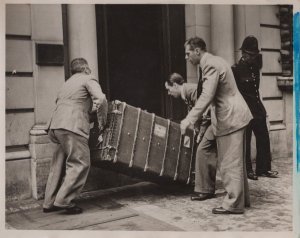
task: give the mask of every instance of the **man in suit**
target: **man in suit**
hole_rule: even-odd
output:
[[[198,121],[195,129],[198,134],[197,139],[198,144],[197,149],[195,163],[195,185],[194,189],[195,193],[191,196],[191,200],[196,201],[203,201],[215,197],[215,184],[216,180],[217,160],[217,151],[216,140],[212,130],[211,122],[210,117],[210,112],[208,109],[203,115],[200,121]],[[192,109],[201,93],[199,85],[201,81],[197,84],[193,83],[184,83],[185,81],[182,76],[176,73],[172,73],[165,85],[166,89],[168,90],[168,94],[176,98],[182,98],[188,106],[188,112]]]
[[[188,127],[194,125],[197,120],[201,117],[209,105],[211,105],[211,123],[213,132],[216,137],[218,156],[218,164],[222,181],[227,194],[223,200],[221,207],[213,208],[212,211],[215,214],[243,214],[245,206],[250,206],[248,188],[248,184],[244,162],[244,145],[245,129],[252,117],[251,113],[245,101],[239,91],[236,84],[231,68],[225,60],[206,52],[206,44],[201,38],[195,37],[186,41],[185,46],[185,56],[188,61],[194,65],[199,64],[203,72],[202,83],[202,92],[193,108],[188,114],[185,119],[181,121],[181,131],[183,135]],[[201,188],[204,190],[208,188]]]
[[[50,139],[57,144],[57,150],[54,154],[46,187],[43,209],[45,213],[61,210],[65,210],[66,214],[78,214],[82,212],[82,209],[74,204],[73,201],[82,189],[86,181],[90,165],[90,154],[88,142],[90,127],[89,114],[94,106],[95,110],[107,102],[106,99],[97,80],[91,75],[91,71],[85,58],[76,58],[71,63],[71,71],[72,75],[64,84],[60,90],[56,102],[56,107],[53,113],[48,127]]]
[[[258,43],[257,39],[253,36],[247,36],[244,40],[241,48],[242,56],[238,63],[232,66],[233,71],[238,88],[245,100],[253,116],[253,118],[247,127],[246,134],[246,164],[248,179],[257,180],[259,175],[260,176],[272,178],[277,178],[278,171],[271,171],[271,161],[270,142],[268,130],[266,122],[266,111],[259,94],[260,76],[260,71],[262,64],[261,55],[259,54]],[[252,131],[254,132],[256,139],[256,147],[257,151],[256,160],[256,175],[252,169],[251,156],[251,141]]]

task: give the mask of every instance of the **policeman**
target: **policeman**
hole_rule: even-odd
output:
[[[247,127],[246,134],[246,164],[248,179],[257,180],[259,176],[274,178],[277,178],[278,171],[271,171],[271,162],[270,141],[266,121],[266,110],[260,98],[259,90],[260,80],[260,70],[262,66],[262,56],[259,54],[258,43],[257,39],[253,36],[247,36],[244,40],[240,49],[242,52],[242,56],[238,63],[232,66],[233,71],[237,85],[248,106],[252,113],[253,118]],[[251,141],[252,131],[254,132],[256,139],[256,147],[257,151],[256,160],[256,173],[252,170],[251,158],[250,154],[251,150]]]

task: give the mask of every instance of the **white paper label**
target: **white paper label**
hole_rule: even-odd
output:
[[[191,146],[191,141],[189,136],[184,136],[184,142],[183,146],[187,148],[190,148]]]
[[[155,124],[154,131],[154,135],[159,136],[157,137],[165,138],[166,134],[166,127],[163,126],[158,124]]]

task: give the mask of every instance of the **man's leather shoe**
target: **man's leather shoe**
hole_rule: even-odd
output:
[[[265,172],[260,174],[257,176],[272,178],[278,178],[278,172],[276,171],[267,171]]]
[[[253,172],[251,172],[247,173],[248,180],[249,179],[254,180],[258,180],[258,176]]]
[[[72,206],[74,207],[65,208],[66,212],[65,213],[69,215],[79,214],[82,213],[82,208],[81,208],[77,206]]]
[[[212,211],[213,214],[243,214],[243,212],[234,212],[227,210],[226,211],[223,207],[219,207],[217,208],[213,208]]]
[[[202,201],[208,199],[210,199],[215,197],[215,194],[211,193],[195,193],[191,196],[191,200],[194,201]]]
[[[43,212],[46,213],[48,213],[58,211],[65,209],[60,207],[54,206],[50,207],[52,208],[43,208]]]

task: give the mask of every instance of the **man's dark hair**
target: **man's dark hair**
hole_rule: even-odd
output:
[[[185,43],[184,46],[190,45],[191,50],[194,50],[195,48],[199,48],[204,51],[206,51],[206,44],[204,40],[203,39],[196,36],[196,37],[189,38]]]
[[[185,81],[184,79],[180,74],[176,73],[172,73],[169,77],[167,81],[168,85],[173,86],[174,82],[175,83],[179,85],[181,85],[186,82]]]

